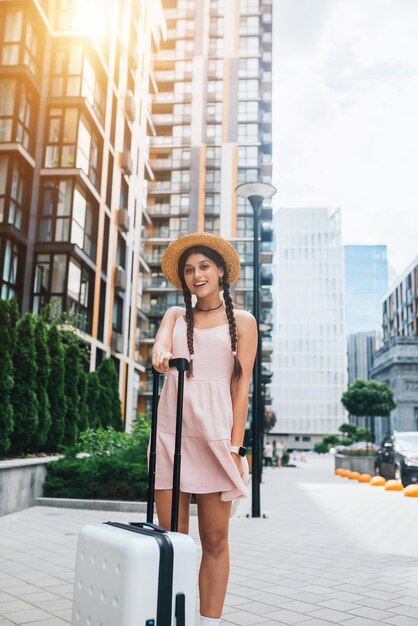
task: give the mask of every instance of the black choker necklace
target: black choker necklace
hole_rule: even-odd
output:
[[[207,309],[201,309],[196,303],[195,308],[199,311],[204,312],[208,312],[213,311],[218,309],[223,305],[223,301],[221,301],[219,305],[213,308]]]

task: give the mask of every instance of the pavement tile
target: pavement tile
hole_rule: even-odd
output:
[[[399,615],[394,616],[386,619],[381,622],[382,623],[389,624],[395,626],[415,626],[417,625],[417,621],[415,618]]]
[[[334,610],[339,611],[349,611],[353,609],[358,608],[358,604],[354,604],[353,602],[348,602],[340,599],[334,598],[336,599],[330,599],[326,601],[319,602],[320,606],[325,608]]]
[[[413,618],[415,618],[418,624],[418,609],[417,607],[413,607],[402,605],[398,605],[388,611],[392,612],[390,613],[395,613],[395,614],[407,616]],[[417,593],[418,595],[418,591],[417,589]]]
[[[316,618],[334,623],[340,623],[347,619],[347,614],[337,611],[330,609],[323,608],[310,613],[309,616],[311,618]]]
[[[237,611],[239,612],[232,613],[227,616],[227,620],[224,621],[224,623],[230,623],[245,626],[254,626],[257,624],[267,624],[271,623],[268,618],[261,617],[252,613],[242,612],[244,611]]]
[[[382,620],[388,616],[387,611],[383,611],[375,608],[367,607],[362,607],[364,608],[359,608],[349,611],[357,616],[375,620]]]
[[[46,612],[39,609],[33,608],[30,610],[13,612],[4,614],[4,617],[9,620],[14,624],[18,626],[30,624],[32,622],[37,622],[43,619],[44,620],[49,619],[54,616],[52,616]]]
[[[400,600],[390,601],[374,598],[358,597],[357,603],[363,606],[367,606],[372,608],[384,610],[394,608]]]
[[[382,622],[374,620],[375,619],[368,619],[365,617],[352,617],[344,622],[340,622],[346,626],[382,626]]]
[[[266,616],[266,620],[270,624],[276,624],[276,620],[285,624],[289,624],[289,625],[301,623],[306,622],[308,616],[298,613],[279,609],[279,610],[274,611]]]

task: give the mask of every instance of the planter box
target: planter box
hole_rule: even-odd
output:
[[[50,457],[43,457],[0,461],[0,516],[22,510],[35,505],[36,498],[42,496],[43,486],[46,475],[46,464],[59,458],[57,455]]]
[[[341,468],[346,469],[353,471],[357,471],[361,473],[366,473],[372,476],[375,474],[374,465],[376,457],[374,456],[348,456],[337,454],[335,456],[335,469]]]

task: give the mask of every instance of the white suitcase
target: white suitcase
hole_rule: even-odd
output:
[[[188,366],[187,359],[173,359],[169,364],[179,370],[176,435],[171,526],[172,531],[168,532],[152,523],[155,475],[155,448],[159,376],[154,371],[153,407],[150,458],[147,522],[124,524],[113,522],[88,525],[82,528],[78,540],[72,618],[72,626],[193,626],[195,621],[196,547],[191,537],[177,532],[181,452],[181,435],[184,373]]]

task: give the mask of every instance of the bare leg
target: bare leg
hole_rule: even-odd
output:
[[[199,574],[200,608],[200,615],[207,617],[217,619],[221,618],[229,576],[229,550],[228,537],[231,502],[221,502],[218,492],[210,494],[201,494],[197,495],[198,507],[199,531],[202,547],[202,559]]]
[[[159,525],[168,530],[170,530],[171,522],[171,514],[172,490],[155,490],[155,499],[159,524]],[[178,531],[188,535],[189,529],[189,509],[191,497],[189,493],[180,492]]]

